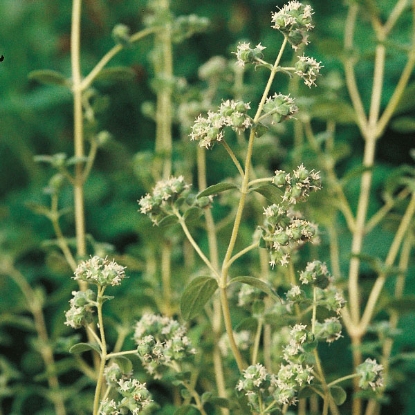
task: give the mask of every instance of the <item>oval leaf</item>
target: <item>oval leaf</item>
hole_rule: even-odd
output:
[[[123,374],[128,374],[132,372],[133,366],[131,360],[127,358],[124,356],[119,356],[112,359],[117,363],[117,364],[120,368]]]
[[[39,83],[53,85],[66,85],[66,79],[63,74],[60,73],[56,71],[50,70],[36,70],[29,73],[29,79],[35,80],[39,82]]]
[[[347,395],[345,391],[342,387],[338,386],[332,386],[330,389],[330,393],[333,398],[334,402],[339,406],[343,404],[345,401],[347,397]]]
[[[108,68],[102,69],[95,79],[101,81],[101,80],[110,81],[128,81],[132,79],[135,75],[134,71],[130,68],[126,67],[110,67],[112,68]]]
[[[190,320],[200,313],[207,302],[211,298],[218,287],[216,279],[208,276],[201,276],[195,278],[186,288],[182,295],[180,304],[182,317],[186,320]]]
[[[219,183],[208,187],[197,195],[197,198],[208,196],[216,194],[232,189],[236,189],[238,188],[235,184],[222,182],[224,183]]]
[[[184,218],[186,222],[186,223],[190,223],[199,219],[203,212],[200,208],[196,207],[190,207],[184,214]]]
[[[160,227],[165,227],[170,226],[177,223],[177,217],[174,215],[168,215],[158,222],[157,225]]]
[[[415,131],[415,118],[413,117],[408,117],[404,116],[396,119],[391,123],[391,128],[396,131],[402,133],[409,133]]]
[[[233,283],[237,282],[250,285],[255,287],[259,289],[264,292],[271,297],[277,300],[280,300],[280,298],[268,284],[261,280],[257,278],[249,276],[240,276],[232,279],[231,278],[230,284]]]
[[[251,190],[256,192],[260,194],[266,198],[266,199],[272,203],[279,203],[281,200],[282,192],[279,188],[274,185],[269,183],[270,184],[265,184],[258,187],[252,188]]]
[[[70,354],[71,353],[76,354],[82,353],[86,351],[89,351],[94,350],[99,353],[101,352],[100,348],[99,348],[98,344],[92,343],[78,343],[74,345],[69,349]]]

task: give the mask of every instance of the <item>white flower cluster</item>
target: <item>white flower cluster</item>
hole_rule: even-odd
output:
[[[230,127],[238,133],[243,132],[252,125],[252,119],[246,112],[250,108],[249,103],[245,103],[241,101],[228,100],[223,102],[217,112],[209,111],[206,118],[199,114],[199,116],[192,127],[192,131],[190,135],[191,140],[199,141],[199,146],[208,149],[212,147],[216,142],[220,142],[224,136],[224,127]]]
[[[309,43],[307,32],[313,29],[312,18],[313,11],[310,5],[304,5],[297,1],[291,1],[283,6],[278,12],[272,13],[273,28],[282,32],[287,38],[295,51],[301,44],[307,45]]]
[[[237,47],[237,52],[235,52],[237,59],[237,66],[244,67],[248,63],[258,63],[262,61],[263,56],[262,51],[266,48],[259,43],[255,48],[250,48],[250,43],[246,42],[240,42]]]
[[[365,362],[359,365],[356,369],[357,374],[360,376],[359,386],[364,389],[366,389],[370,387],[374,390],[380,390],[383,386],[383,365],[379,364],[375,360],[368,358]]]
[[[147,313],[135,324],[134,339],[137,345],[137,351],[143,365],[149,373],[156,378],[160,378],[164,367],[176,367],[177,363],[196,353],[196,351],[186,334],[186,328],[177,321],[167,317]]]
[[[103,258],[95,256],[87,260],[80,263],[76,269],[74,279],[76,280],[80,280],[100,286],[106,286],[111,285],[113,286],[120,285],[125,276],[124,267],[116,263],[114,260],[110,262],[107,258]]]
[[[145,383],[141,383],[135,379],[120,379],[117,384],[116,390],[121,394],[122,398],[120,401],[106,399],[101,401],[99,415],[121,415],[129,413],[136,415],[142,412],[151,405],[153,401]]]
[[[313,58],[305,56],[299,56],[299,60],[295,63],[295,73],[302,78],[305,84],[309,87],[313,85],[316,86],[315,81],[319,75],[320,70],[322,67],[320,62],[318,62]]]

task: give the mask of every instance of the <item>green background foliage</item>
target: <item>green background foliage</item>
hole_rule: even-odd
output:
[[[60,342],[59,364],[65,368],[62,382],[70,394],[89,386],[72,368],[66,351],[75,340],[63,344],[61,337],[74,334],[64,323],[64,312],[75,284],[70,278],[71,272],[51,240],[55,238],[51,224],[45,217],[35,213],[32,207],[48,203],[49,197],[41,192],[54,172],[49,164],[34,162],[34,156],[65,152],[70,158],[73,152],[72,97],[67,88],[41,84],[27,75],[34,70],[51,69],[60,72],[67,78],[71,76],[70,47],[71,1],[65,0],[2,0],[0,4],[0,52],[5,58],[0,68],[0,257],[13,260],[44,304],[47,327],[54,342]],[[129,67],[133,75],[115,82],[103,79],[94,84],[100,98],[93,103],[102,110],[97,116],[98,130],[108,130],[114,138],[99,151],[94,169],[85,186],[87,233],[107,250],[107,243],[127,267],[129,280],[109,293],[121,299],[115,304],[108,303],[108,315],[125,325],[138,318],[146,307],[156,308],[158,291],[144,278],[146,249],[157,251],[160,238],[181,238],[177,228],[157,228],[143,215],[137,213],[137,200],[153,186],[146,174],[153,149],[155,129],[153,120],[143,114],[143,104],[154,101],[153,69],[148,59],[153,44],[149,38],[120,53],[110,62],[110,67]],[[353,170],[361,165],[363,142],[352,116],[342,74],[342,39],[346,9],[341,2],[313,0],[316,26],[308,54],[324,64],[319,88],[311,90],[299,85],[303,96],[317,97],[311,107],[305,98],[302,105],[310,111],[317,127],[332,117],[338,122],[337,143],[339,177],[349,175],[346,191],[350,201],[357,200],[359,188],[359,171]],[[175,0],[171,6],[176,15],[198,14],[212,20],[206,33],[198,34],[174,46],[175,75],[186,78],[189,85],[199,86],[198,67],[215,54],[230,58],[238,41],[245,40],[266,45],[269,56],[275,56],[280,46],[276,33],[270,29],[270,12],[285,2],[265,0]],[[12,280],[2,275],[0,281],[0,398],[3,414],[49,413],[40,397],[43,367],[36,347],[33,326],[22,293]],[[83,72],[87,74],[114,43],[110,32],[117,23],[127,24],[133,33],[141,28],[147,2],[140,0],[85,0],[83,7],[81,55]],[[406,164],[414,164],[409,152],[413,146],[415,106],[413,99],[415,84],[411,83],[396,115],[379,141],[370,210],[374,212],[380,205],[382,189],[397,167]],[[407,352],[392,372],[393,390],[382,414],[415,415],[415,363],[409,358],[414,351],[415,337],[414,305],[409,301],[400,324],[402,332],[394,346]],[[410,12],[387,40],[397,45],[388,54],[383,108],[387,102],[404,64],[399,48],[409,42]],[[368,106],[372,73],[373,42],[364,41],[372,36],[367,24],[360,25],[356,34],[356,54],[360,57],[356,75],[365,105]],[[297,158],[289,131],[277,142],[265,142],[256,162],[271,170],[295,165]],[[343,374],[351,358],[346,338],[324,349],[326,371]],[[366,241],[365,254],[384,257],[396,229],[392,219],[386,227],[378,227]],[[216,150],[208,154],[209,186],[233,174],[223,162],[225,154]],[[195,144],[180,140],[180,126],[176,123],[174,133],[176,148],[173,155],[175,173],[195,154]],[[328,193],[312,199],[316,221],[329,227],[335,219],[331,213],[332,202]],[[261,69],[247,73],[247,101],[258,102],[266,74]],[[181,251],[173,251],[175,268],[173,284],[174,302],[178,306],[186,277],[180,277],[183,255]],[[91,397],[88,392],[71,404],[73,413],[84,414]],[[74,237],[73,215],[69,213],[62,218],[61,225],[67,237]],[[317,166],[315,153],[302,149],[301,160],[309,169]],[[171,401],[171,391],[157,383],[152,387],[161,400]],[[70,186],[61,192],[60,206],[71,207],[73,203]],[[406,292],[413,293],[415,288],[413,260],[408,273]],[[388,0],[379,1],[381,15],[386,17],[391,6]],[[339,239],[345,253],[350,246],[350,236]],[[370,283],[374,277],[368,266],[362,284]],[[341,236],[346,224],[338,219],[335,224]],[[218,217],[227,214],[226,207],[213,212]],[[249,241],[252,226],[241,229]],[[349,258],[346,253],[340,264],[346,268]],[[4,389],[1,383],[3,378],[12,380]],[[289,87],[281,77],[281,91]],[[170,414],[167,404],[159,414]],[[328,241],[323,233],[322,246]],[[229,92],[223,86],[224,99]]]

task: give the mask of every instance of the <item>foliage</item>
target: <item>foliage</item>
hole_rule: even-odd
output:
[[[3,93],[0,105],[0,195],[0,267],[2,290],[0,336],[1,414],[125,414],[130,413],[181,414],[297,413],[350,414],[413,413],[414,266],[413,261],[415,198],[412,139],[414,128],[413,80],[415,31],[415,2],[407,0],[349,0],[343,5],[315,0],[309,5],[262,0],[210,2],[154,0],[96,1],[67,0],[29,2],[6,0],[0,4],[3,61],[0,65]]]

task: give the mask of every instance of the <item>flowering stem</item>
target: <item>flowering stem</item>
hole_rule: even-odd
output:
[[[216,384],[218,392],[218,396],[225,398],[227,397],[227,393],[225,379],[223,369],[223,365],[222,356],[218,345],[218,341],[220,337],[222,328],[221,313],[221,305],[220,298],[215,297],[213,300],[213,304],[212,327],[215,338],[215,344],[213,352],[213,361]],[[209,256],[213,267],[218,270],[219,268],[219,260],[217,240],[217,231],[211,210],[207,209],[205,213],[206,228],[209,248]],[[198,184],[199,190],[202,191],[207,188],[206,153],[202,148],[197,147],[197,162]],[[230,411],[225,408],[221,408],[222,414],[227,415]]]
[[[242,177],[244,176],[244,172],[241,166],[234,153],[227,143],[223,137],[221,141],[221,142],[224,147],[228,153],[235,165],[239,172]]]
[[[258,323],[254,341],[252,354],[251,365],[252,365],[256,364],[258,356],[258,352],[260,343],[262,330],[263,326],[263,320],[261,317],[259,320],[258,318]]]
[[[104,328],[104,324],[102,311],[103,299],[103,295],[106,287],[98,287],[97,298],[97,306],[98,324],[100,336],[100,348],[101,346],[100,362],[97,379],[97,383],[95,391],[93,415],[98,415],[99,411],[99,407],[101,394],[101,390],[103,385],[104,375],[103,377],[106,362],[107,358],[107,348]]]
[[[83,90],[87,89],[105,66],[116,54],[123,50],[123,46],[119,45],[115,45],[111,50],[106,53],[91,71],[82,81],[81,85],[81,89]],[[161,27],[152,27],[140,31],[134,34],[130,38],[131,43],[136,42],[151,34],[161,30]]]
[[[177,211],[174,212],[178,219],[180,224],[187,238],[199,256],[208,267],[213,273],[216,277],[219,283],[220,277],[218,271],[214,268],[212,264],[209,260],[201,250],[199,246],[193,238],[185,222],[185,219],[180,215],[181,214]]]

